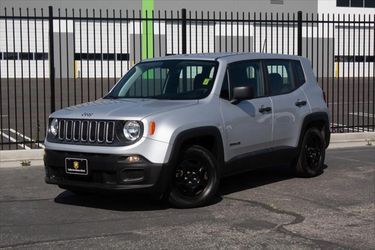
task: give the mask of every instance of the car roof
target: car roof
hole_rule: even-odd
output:
[[[283,59],[296,60],[300,60],[300,56],[290,55],[277,54],[265,53],[203,53],[199,54],[187,54],[173,55],[144,60],[144,61],[167,60],[209,60],[213,61],[218,60],[223,61],[228,63],[241,60],[267,59]]]

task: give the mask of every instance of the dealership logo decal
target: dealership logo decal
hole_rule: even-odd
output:
[[[73,164],[73,168],[77,170],[79,167],[79,162],[78,161],[74,161]]]

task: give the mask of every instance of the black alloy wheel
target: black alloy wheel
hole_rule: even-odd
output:
[[[313,177],[318,175],[322,173],[324,168],[325,150],[325,146],[324,139],[320,131],[316,128],[309,128],[306,132],[303,139],[302,145],[296,166],[296,171],[299,176],[304,177]]]
[[[181,154],[180,158],[172,172],[171,181],[171,187],[169,197],[169,202],[174,206],[181,208],[188,208],[202,206],[207,204],[212,199],[216,192],[219,184],[219,177],[216,165],[216,160],[210,151],[198,145],[195,145],[188,148]]]

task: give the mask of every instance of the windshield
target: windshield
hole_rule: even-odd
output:
[[[124,98],[141,98],[164,99],[182,100],[195,99],[200,99],[209,95],[213,86],[217,70],[218,62],[212,61],[176,60],[166,60],[162,61],[143,62],[136,65],[120,80],[109,94],[105,98],[111,99]]]

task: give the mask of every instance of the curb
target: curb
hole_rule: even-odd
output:
[[[44,149],[34,149],[30,150],[6,150],[0,151],[0,168],[18,167],[23,166],[22,163],[26,164],[26,167],[33,166],[38,166],[43,165],[43,161]],[[367,147],[375,146],[375,132],[361,132],[359,133],[344,133],[340,134],[336,133],[331,135],[331,140],[330,144],[328,148],[331,149],[345,148],[358,147],[369,146]]]
[[[0,151],[0,168],[19,167],[39,166],[44,164],[43,163],[44,149],[34,149],[30,150],[6,150]]]
[[[375,146],[375,132],[362,132],[358,133],[346,133],[338,134],[340,133],[331,134],[331,140],[330,144],[328,148],[331,149],[342,148],[361,147],[366,146],[370,147],[371,146]]]

